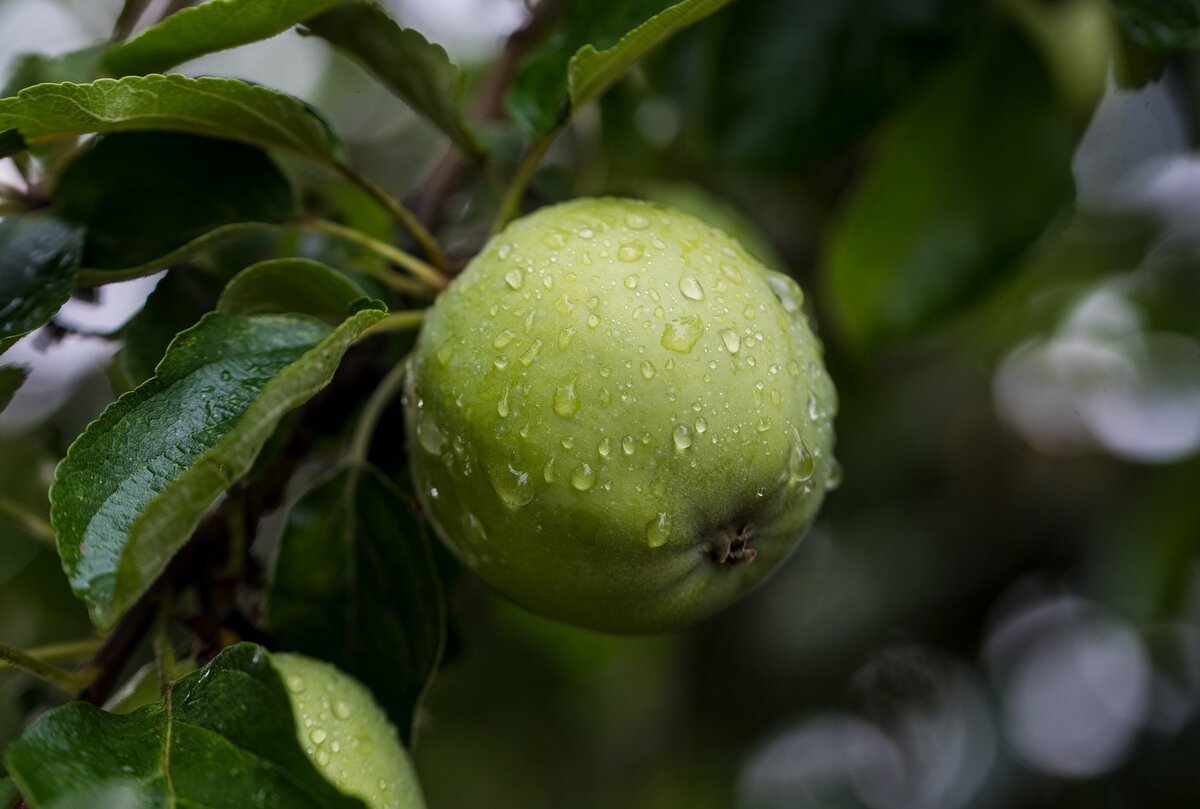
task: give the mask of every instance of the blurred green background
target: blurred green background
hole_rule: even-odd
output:
[[[845,478],[795,556],[764,588],[723,614],[679,635],[631,639],[602,636],[539,620],[499,600],[464,574],[452,582],[454,641],[426,702],[415,760],[431,809],[718,809],[954,809],[958,807],[1194,807],[1200,805],[1200,244],[1200,162],[1194,154],[1200,105],[1200,5],[1189,0],[741,0],[666,45],[574,124],[534,180],[541,200],[605,192],[641,195],[694,211],[731,231],[802,284],[839,390],[838,451]],[[417,189],[444,149],[436,135],[320,41],[292,34],[189,63],[184,72],[238,76],[294,93],[324,110],[349,142],[355,162],[401,196]],[[36,369],[0,422],[0,494],[43,514],[53,466],[69,442],[113,395],[105,373],[119,345],[105,339],[33,335],[5,356]],[[52,551],[0,516],[0,642],[25,648],[89,635]],[[390,3],[398,18],[448,46],[474,82],[527,11],[518,0],[403,0]],[[20,51],[63,52],[105,36],[120,4],[114,0],[0,0],[0,72]],[[97,303],[73,301],[58,319],[76,330],[107,332],[131,316],[154,281],[104,288]],[[0,746],[54,697],[27,677],[0,673]],[[479,243],[496,191],[471,185],[453,198],[445,236],[461,249]],[[497,123],[487,136],[515,159],[515,130]]]

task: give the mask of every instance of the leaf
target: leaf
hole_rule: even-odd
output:
[[[53,191],[52,204],[62,218],[86,227],[83,264],[90,269],[117,270],[147,266],[162,267],[161,258],[223,226],[248,222],[277,223],[294,218],[299,208],[288,180],[261,149],[237,142],[171,132],[129,132],[105,136],[66,166]]]
[[[446,612],[438,576],[421,525],[399,491],[376,470],[354,466],[340,472],[302,498],[290,511],[281,544],[269,598],[269,627],[281,647],[328,659],[369,686],[400,730],[406,744],[411,742],[416,708],[439,663],[444,643]]]
[[[48,322],[69,297],[79,268],[83,239],[81,230],[72,225],[48,216],[0,219],[0,354],[24,335]]]
[[[384,316],[378,308],[356,312],[335,330],[306,315],[231,316],[212,312],[173,342],[153,378],[108,407],[74,443],[57,469],[51,493],[51,517],[67,577],[98,627],[108,627],[144,591],[184,543],[218,495],[249,471],[258,453],[282,417],[327,384],[346,350],[367,328]]]
[[[305,26],[309,32],[323,38],[350,55],[414,110],[428,119],[467,154],[480,155],[483,149],[464,121],[458,105],[462,88],[462,74],[441,46],[430,42],[417,31],[401,27],[375,2],[349,2],[311,18]]]
[[[690,0],[673,5],[626,34],[612,47],[599,50],[592,44],[585,45],[572,56],[568,65],[568,85],[572,108],[577,109],[601,94],[623,75],[630,67],[652,49],[678,32],[708,16],[727,4],[731,0]]]
[[[169,272],[161,279],[147,299],[141,311],[130,320],[123,330],[123,344],[118,357],[121,369],[130,386],[137,386],[154,376],[154,369],[162,359],[169,345],[178,333],[193,326],[207,313],[215,308],[223,286],[219,279],[192,267],[186,267]]]
[[[218,311],[230,315],[246,315],[284,313],[303,313],[335,326],[344,320],[352,303],[364,297],[363,290],[343,274],[323,263],[303,258],[285,258],[260,262],[239,273],[226,287],[217,306]]]
[[[171,687],[168,701],[121,715],[106,712],[86,703],[76,702],[51,710],[6,749],[5,764],[33,809],[62,806],[122,806],[146,808],[275,806],[293,809],[335,809],[364,806],[359,800],[341,794],[310,762],[298,743],[289,695],[266,653],[255,645],[243,643],[226,649],[201,670],[183,677]]]
[[[27,145],[21,135],[15,130],[9,129],[0,131],[0,158],[11,156],[25,150]]]
[[[0,95],[7,96],[16,95],[20,90],[37,84],[86,81],[92,77],[104,52],[104,46],[91,46],[86,48],[54,56],[35,53],[24,54],[16,58],[9,73]]]
[[[11,806],[15,802],[19,795],[15,785],[11,779],[7,777],[0,777],[0,806],[5,807]]]
[[[180,10],[108,52],[104,58],[104,65],[116,75],[157,73],[203,55],[269,38],[344,0],[210,0],[204,3]]]
[[[78,284],[84,286],[98,286],[152,275],[166,268],[170,268],[195,256],[209,252],[233,242],[251,237],[277,233],[281,229],[279,225],[261,222],[242,222],[217,227],[211,230],[164,255],[159,256],[148,262],[118,270],[94,269],[83,268],[78,275]]]
[[[29,368],[21,365],[0,366],[0,411],[2,411],[11,403],[12,399],[29,375]]]
[[[205,77],[195,78],[174,74],[127,77],[119,80],[104,79],[88,84],[61,83],[39,85],[22,90],[17,96],[0,100],[0,132],[15,128],[29,145],[61,138],[96,133],[157,130],[186,132],[282,150],[323,164],[336,164],[342,148],[325,122],[302,103],[290,96],[234,79]]]
[[[1169,51],[1195,48],[1200,45],[1200,0],[1113,0],[1121,22],[1139,44],[1157,51]]]
[[[528,59],[519,72],[509,99],[509,105],[515,117],[535,133],[546,134],[565,123],[572,111],[601,93],[627,70],[637,59],[681,29],[717,10],[730,0],[625,0],[618,2],[603,0],[581,0],[569,5],[566,18],[560,30]]]
[[[1071,192],[1072,132],[1057,108],[1051,80],[1032,52],[1020,42],[1003,38],[977,49],[939,76],[887,130],[873,162],[832,235],[825,271],[834,311],[848,340],[860,349],[911,334],[958,310],[998,279],[1045,228]]]
[[[722,12],[720,20],[672,41],[669,57],[656,64],[652,82],[661,87],[681,113],[681,141],[696,151],[696,164],[748,167],[765,172],[804,172],[826,156],[846,150],[888,114],[904,103],[943,65],[974,43],[968,39],[988,23],[979,0],[844,0],[834,3],[817,3],[810,0],[740,0]]]

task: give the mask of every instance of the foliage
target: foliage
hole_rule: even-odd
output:
[[[0,809],[112,805],[357,806],[297,735],[287,684],[270,664],[270,652],[297,652],[332,663],[368,687],[408,748],[433,808],[933,806],[1195,806],[1198,746],[1195,487],[1200,483],[1200,347],[1193,176],[1200,7],[1194,0],[539,0],[486,59],[458,61],[431,32],[373,0],[126,1],[109,34],[31,54],[2,6],[0,132],[0,650]],[[644,196],[696,214],[736,236],[760,260],[797,278],[842,404],[836,421],[845,479],[796,553],[755,596],[685,632],[646,639],[612,638],[533,617],[491,595],[434,540],[407,465],[400,377],[426,308],[508,220],[563,198],[601,194]],[[306,92],[280,92],[226,53],[268,53],[301,52],[294,72],[319,74]],[[116,322],[88,321],[124,295],[143,300]],[[33,0],[88,19],[102,14],[83,0]]]

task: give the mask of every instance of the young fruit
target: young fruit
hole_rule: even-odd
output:
[[[371,809],[425,809],[416,777],[395,729],[368,689],[351,677],[330,664],[296,654],[273,653],[270,660],[282,678],[291,699],[298,741],[313,763],[327,779],[343,793],[359,798]]]
[[[612,198],[579,200],[543,209],[514,223],[492,240],[430,309],[410,362],[407,397],[410,461],[417,489],[437,532],[456,555],[496,589],[531,610],[585,626],[615,632],[655,632],[693,622],[726,606],[760,582],[786,558],[815,516],[830,480],[838,474],[832,452],[836,394],[801,306],[802,292],[791,279],[763,268],[734,240],[690,215],[646,203]]]

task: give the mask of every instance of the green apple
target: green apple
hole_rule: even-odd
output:
[[[817,513],[826,490],[839,474],[832,452],[836,395],[802,306],[802,292],[791,279],[761,266],[737,241],[688,214],[636,200],[580,199],[543,209],[512,224],[489,243],[429,310],[410,362],[406,395],[411,467],[420,497],[438,534],[457,556],[497,590],[535,612],[603,631],[642,633],[684,626],[725,607],[764,579],[789,555]]]
[[[359,798],[371,809],[423,809],[424,802],[408,756],[394,726],[366,687],[332,665],[297,654],[273,653],[270,660],[282,678],[291,699],[298,741],[318,770],[343,793]]]

